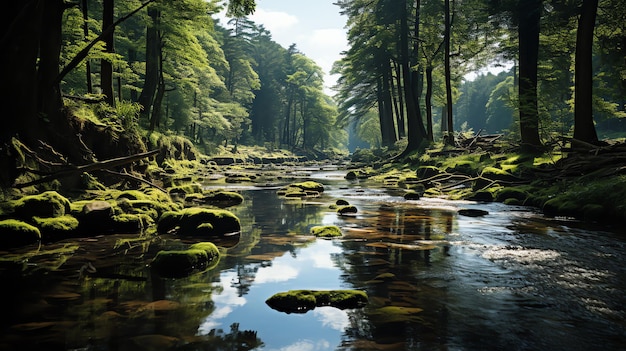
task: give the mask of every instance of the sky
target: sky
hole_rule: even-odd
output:
[[[332,96],[334,92],[330,89],[335,83],[338,77],[329,75],[333,63],[341,58],[341,52],[348,49],[346,30],[344,29],[346,18],[339,14],[339,7],[332,4],[337,0],[256,0],[257,6],[255,13],[247,18],[258,24],[262,24],[271,32],[273,40],[286,48],[295,43],[298,50],[317,63],[325,73],[325,92]]]

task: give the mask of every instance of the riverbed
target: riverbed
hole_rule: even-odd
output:
[[[326,189],[319,197],[288,199],[277,196],[279,185],[205,183],[206,188],[226,188],[243,194],[245,201],[240,205],[229,209],[241,219],[242,233],[215,242],[224,252],[216,268],[181,279],[164,279],[153,274],[148,265],[158,250],[184,248],[193,241],[170,235],[140,237],[122,234],[76,239],[3,253],[4,257],[14,256],[25,257],[20,263],[7,263],[2,267],[4,292],[0,349],[93,350],[518,350],[623,350],[626,343],[626,234],[623,229],[593,226],[565,218],[547,218],[533,209],[499,204],[426,198],[405,201],[402,190],[363,180],[345,180],[345,171],[323,168],[303,169],[299,175],[323,183]],[[370,300],[364,308],[348,310],[322,306],[306,313],[281,313],[264,304],[272,294],[293,289],[356,289],[366,291]],[[337,225],[345,235],[333,240],[313,238],[309,233],[312,225]],[[339,215],[330,206],[342,198],[358,208],[357,214]],[[461,209],[480,209],[489,212],[483,217],[465,217],[457,212]]]

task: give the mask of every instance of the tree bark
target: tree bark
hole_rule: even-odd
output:
[[[106,33],[103,38],[105,45],[105,53],[114,53],[114,30],[106,31],[108,27],[113,25],[114,21],[114,0],[103,0],[103,14],[102,29],[103,33]],[[102,58],[101,62],[100,83],[103,95],[105,96],[105,102],[112,106],[115,106],[115,99],[113,89],[113,69],[112,62],[106,58]]]
[[[148,14],[151,19],[151,24],[147,27],[146,34],[146,70],[144,80],[144,85],[138,100],[139,104],[143,107],[141,114],[141,118],[149,119],[151,115],[151,111],[158,83],[159,79],[159,54],[161,47],[159,40],[159,33],[160,11],[153,6],[148,8]]]
[[[451,78],[450,55],[450,41],[451,31],[450,8],[450,0],[445,0],[444,11],[445,15],[444,24],[445,27],[444,32],[444,69],[445,79],[447,118],[447,134],[445,140],[445,144],[453,146],[455,143],[454,136],[453,121],[452,98]]]
[[[597,144],[598,140],[593,118],[593,108],[592,104],[593,94],[593,79],[592,56],[593,36],[598,4],[598,0],[583,0],[578,26],[577,34],[575,60],[575,113],[574,138],[592,144]]]
[[[522,148],[527,151],[535,151],[542,146],[539,134],[539,118],[538,114],[537,77],[540,25],[542,0],[520,0],[518,7],[518,15],[519,23],[518,27],[519,43],[519,105],[520,127]]]
[[[88,13],[87,0],[81,0],[81,6],[83,18],[83,34],[86,41],[89,33],[88,26]],[[86,87],[89,94],[93,94],[93,87],[91,75],[91,65],[89,59],[86,62]]]

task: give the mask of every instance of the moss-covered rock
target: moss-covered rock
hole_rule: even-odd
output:
[[[338,199],[337,201],[336,199],[335,205],[340,206],[346,206],[351,204],[346,200],[342,199]]]
[[[358,212],[358,208],[352,205],[347,205],[345,206],[339,206],[336,211],[337,213],[341,215],[348,214],[354,214]]]
[[[70,213],[70,201],[66,198],[55,191],[47,191],[40,194],[25,196],[17,200],[13,204],[14,212],[14,216],[21,219],[29,219],[33,217],[40,217],[44,218],[64,216],[66,213]]]
[[[329,238],[342,236],[342,233],[340,228],[334,225],[329,225],[327,226],[314,226],[310,229],[310,233],[316,236],[317,237]]]
[[[238,205],[242,203],[244,199],[242,195],[238,193],[230,191],[213,191],[200,194],[190,194],[185,197],[185,205],[187,206],[210,205],[222,208],[234,206]]]
[[[0,249],[7,249],[14,248],[36,243],[41,240],[41,234],[38,228],[22,221],[14,219],[0,220]]]
[[[357,290],[292,290],[275,294],[266,300],[266,303],[272,308],[278,311],[288,313],[305,313],[317,307],[329,306],[341,309],[349,309],[360,308],[366,305],[368,301],[368,297],[365,292]]]
[[[188,249],[184,250],[161,251],[157,253],[151,264],[151,268],[160,276],[170,278],[178,278],[188,276],[194,273],[208,270],[214,268],[219,263],[220,255],[219,249],[212,242],[202,242],[191,245]]]
[[[241,231],[240,220],[229,211],[221,209],[212,209],[193,207],[184,209],[180,211],[172,211],[164,213],[159,220],[157,230],[161,233],[166,233],[175,229],[179,235],[190,236],[222,235]]]
[[[39,228],[41,235],[42,241],[54,241],[72,237],[76,235],[79,224],[79,220],[70,215],[63,215],[65,216],[48,218],[34,217],[33,220],[35,226]]]
[[[291,184],[290,187],[293,187],[301,189],[304,191],[314,191],[320,193],[324,192],[324,186],[320,183],[312,181],[306,181],[304,182],[300,182]]]
[[[504,202],[509,199],[513,199],[517,200],[522,203],[530,196],[525,190],[519,188],[511,187],[507,188],[503,188],[497,192],[495,200],[498,202]]]

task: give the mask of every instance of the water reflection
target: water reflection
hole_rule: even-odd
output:
[[[320,198],[294,201],[279,198],[272,189],[241,188],[245,204],[232,209],[241,219],[243,230],[237,240],[220,243],[224,254],[217,268],[180,279],[163,279],[152,275],[146,264],[160,249],[179,249],[190,245],[189,239],[167,236],[144,238],[120,235],[57,243],[26,253],[23,266],[1,267],[3,282],[10,294],[2,303],[4,315],[0,349],[189,350],[498,350],[586,350],[590,349],[619,350],[626,344],[626,269],[626,245],[623,238],[564,221],[546,220],[522,208],[431,199],[407,202],[393,189],[369,189],[366,182],[345,182],[337,171],[326,171],[312,174],[328,187]],[[371,301],[365,308],[344,311],[328,307],[317,308],[305,314],[283,314],[268,307],[264,301],[275,293],[292,289],[345,289],[365,289]],[[311,225],[338,225],[345,234],[341,239],[319,240],[308,235]],[[360,209],[355,216],[339,216],[328,207],[341,197]],[[490,215],[479,218],[457,216],[458,208],[486,208]],[[89,262],[96,270],[80,271]]]

